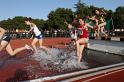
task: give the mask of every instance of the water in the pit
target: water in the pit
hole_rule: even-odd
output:
[[[37,54],[32,55],[32,58],[37,61],[39,61],[39,62],[42,68],[43,66],[44,69],[55,70],[59,70],[60,71],[68,69],[74,69],[77,68],[75,69],[80,68],[78,69],[83,68],[81,69],[85,68],[84,69],[88,68],[87,63],[84,61],[83,61],[79,64],[77,63],[77,59],[76,52],[74,51],[67,53],[65,49],[51,48],[49,49],[51,54],[49,54],[46,52],[40,49],[39,49]]]
[[[73,51],[67,52],[69,51],[65,49],[51,48],[50,49],[50,53],[52,54],[49,54],[44,51],[40,49],[39,49],[37,54],[34,54],[30,57],[34,60],[38,61],[40,63],[40,67],[46,70],[50,70],[53,71],[52,73],[55,73],[52,75],[57,74],[59,74],[68,72],[81,70],[86,69],[94,68],[108,65],[119,63],[123,62],[124,57],[122,56],[112,54],[101,52],[96,51],[87,49],[84,50],[83,56],[82,60],[83,59],[81,63],[79,65],[77,62],[76,50],[71,50]],[[36,75],[34,71],[38,70],[41,71],[41,69],[39,67],[30,65],[26,67],[27,71],[30,71],[33,75],[33,71],[35,76]],[[41,77],[43,75],[45,74],[40,74],[38,75],[37,73],[37,77]],[[57,71],[57,73],[54,72],[55,71]],[[53,74],[48,74],[51,75]]]

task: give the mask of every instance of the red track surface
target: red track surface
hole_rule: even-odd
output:
[[[74,81],[72,82],[80,82],[84,81],[85,82],[85,81],[88,82],[124,82],[124,76],[123,78],[124,74],[124,69],[119,69],[121,70],[117,70],[110,72],[102,74],[96,75],[95,76],[82,79]]]
[[[43,45],[48,46],[54,46],[52,47],[56,46],[60,46],[65,45],[65,44],[70,42],[71,40],[68,38],[46,38],[44,39],[43,40]],[[25,44],[29,44],[30,46],[32,39],[16,39],[18,40],[13,40],[12,39],[11,44],[13,48],[17,48],[25,45]]]

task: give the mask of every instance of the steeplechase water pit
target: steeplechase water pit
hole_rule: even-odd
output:
[[[16,82],[20,81],[25,82],[32,82],[51,81],[49,80],[58,81],[62,80],[65,78],[71,77],[77,75],[91,73],[95,71],[100,71],[106,69],[120,66],[124,65],[124,56],[122,55],[109,53],[93,50],[86,48],[85,49],[83,54],[83,58],[81,64],[77,64],[77,58],[75,49],[70,51],[69,51],[65,48],[50,48],[51,55],[46,52],[40,49],[38,49],[38,53],[36,54],[29,50],[25,50],[14,57],[11,57],[4,51],[0,53],[0,81],[3,82],[7,81],[8,82]]]

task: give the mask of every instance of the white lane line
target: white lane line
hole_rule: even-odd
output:
[[[96,77],[83,81],[84,82],[88,82],[102,77],[116,73],[122,71],[124,71],[124,69],[120,69],[122,70],[113,71],[115,72],[106,73],[102,75]]]
[[[124,71],[124,66],[122,66],[120,67],[112,68],[100,71],[91,73],[89,74],[79,76],[65,80],[59,81],[60,82],[70,82],[82,79],[90,77],[101,74],[105,74],[112,71],[120,69],[123,69]],[[84,82],[84,81],[83,80],[83,82]]]

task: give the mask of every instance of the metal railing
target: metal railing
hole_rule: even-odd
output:
[[[34,35],[33,33],[29,33],[29,34],[26,32],[8,32],[5,34],[9,35],[12,39],[27,39],[35,36]],[[43,37],[48,37],[52,38],[61,37],[66,37],[64,38],[70,37],[69,31],[57,32],[44,32],[46,31],[42,32]],[[110,32],[109,36],[111,37],[112,36],[124,36],[124,32]],[[89,34],[89,37],[94,37],[92,33],[92,35]]]
[[[34,35],[33,33],[29,33],[29,34],[26,32],[8,32],[5,34],[9,35],[12,39],[27,39],[35,36]],[[48,33],[44,32],[42,33],[43,37],[48,37],[52,38],[61,37],[70,37],[69,32],[67,31],[63,32],[59,32],[55,33],[50,32]]]

